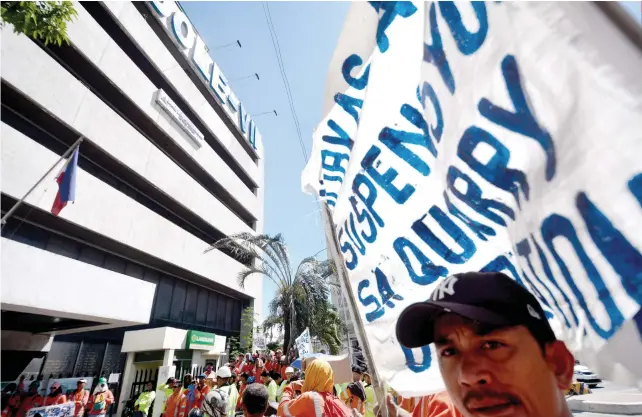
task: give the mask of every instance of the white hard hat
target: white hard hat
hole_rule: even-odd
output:
[[[219,368],[216,373],[216,376],[220,378],[230,378],[231,376],[231,372],[230,368],[226,366],[223,366]]]
[[[287,367],[285,371],[286,374],[290,373],[294,373],[294,371],[293,367]]]

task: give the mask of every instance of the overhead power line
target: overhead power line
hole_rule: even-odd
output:
[[[263,8],[277,59],[290,107],[292,115],[295,125],[304,160],[307,164],[308,158],[306,149],[302,137],[301,130],[297,114],[296,113],[290,86],[285,69],[281,53],[277,34],[276,34],[272,20],[268,2],[263,1]]]

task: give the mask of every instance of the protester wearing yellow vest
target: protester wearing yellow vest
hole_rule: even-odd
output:
[[[228,402],[227,417],[234,417],[239,395],[235,385],[230,382],[232,376],[230,368],[226,366],[223,366],[218,369],[216,373],[217,379],[218,390],[226,393]]]
[[[135,406],[134,417],[147,417],[150,408],[155,399],[156,394],[153,388],[152,382],[147,382],[145,386],[145,391],[139,395],[134,405]]]
[[[366,372],[364,372],[363,377],[363,381],[365,393],[365,417],[375,417],[374,411],[374,407],[376,402],[375,392],[371,382],[371,376]]]

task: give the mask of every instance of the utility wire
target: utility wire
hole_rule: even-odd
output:
[[[277,34],[276,34],[272,20],[268,2],[264,1],[263,6],[264,12],[270,33],[273,45],[277,59],[290,107],[302,152],[305,161],[307,164],[308,157],[302,137],[301,130],[297,114],[296,113],[290,86],[285,69],[280,48]]]
[[[307,164],[308,160],[308,156],[302,136],[300,125],[296,112],[289,82],[285,69],[278,39],[274,26],[271,15],[268,2],[264,0],[263,5],[264,12],[270,33],[272,42],[286,92],[289,104],[296,129],[298,138],[305,163]],[[315,202],[319,210],[318,213],[321,214],[321,206],[318,198],[315,198]],[[323,224],[323,220],[320,215],[320,219]]]

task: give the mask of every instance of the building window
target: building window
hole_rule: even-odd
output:
[[[207,327],[218,327],[216,322],[218,303],[218,295],[213,292],[209,294],[208,308],[207,319]]]
[[[186,294],[186,286],[185,282],[180,281],[176,281],[174,285],[174,290],[172,296],[170,315],[169,320],[181,323],[185,304]]]
[[[198,294],[197,306],[196,317],[196,324],[201,325],[206,325],[207,321],[208,297],[208,292],[204,291],[200,291]]]
[[[172,298],[173,288],[173,280],[169,277],[163,275],[158,283],[155,300],[155,306],[154,317],[161,319],[169,319]]]
[[[184,310],[183,317],[183,323],[188,324],[195,324],[196,318],[196,313],[198,297],[198,288],[193,285],[188,285],[187,293]]]

